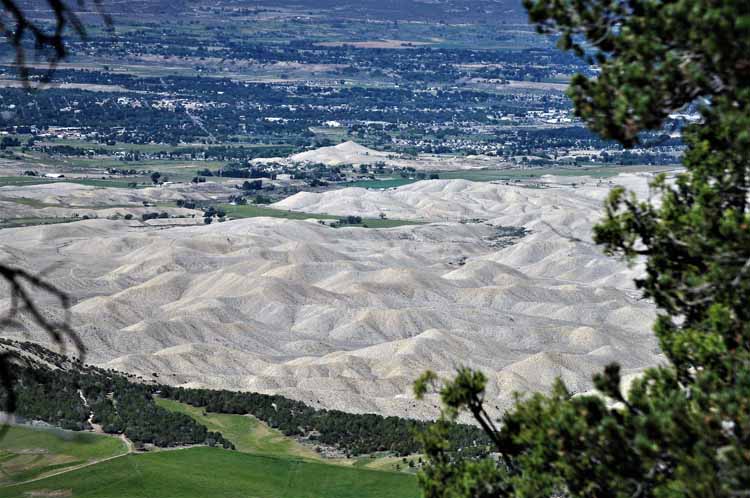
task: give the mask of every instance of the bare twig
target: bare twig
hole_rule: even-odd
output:
[[[4,318],[0,319],[0,329],[16,324],[20,315],[27,315],[50,336],[52,340],[61,350],[65,352],[67,341],[71,341],[75,346],[80,360],[83,361],[85,350],[84,344],[71,325],[70,306],[70,298],[66,293],[39,275],[33,274],[26,270],[0,263],[0,279],[6,282],[10,289],[10,307]],[[16,408],[16,397],[14,387],[14,366],[21,357],[10,351],[0,353],[0,384],[7,394],[4,410],[8,413],[12,413]],[[62,320],[49,319],[41,309],[33,294],[39,292],[52,296],[64,311]],[[7,429],[7,426],[0,427],[0,438]]]
[[[47,0],[49,10],[53,16],[54,22],[53,27],[48,31],[40,21],[28,17],[16,0],[0,0],[0,28],[7,42],[11,44],[15,52],[15,64],[20,77],[27,89],[31,88],[30,75],[30,69],[27,63],[27,56],[25,43],[29,37],[33,41],[34,49],[37,55],[47,55],[47,61],[48,67],[41,79],[42,84],[48,82],[51,78],[57,66],[68,54],[68,46],[66,42],[66,37],[69,30],[74,34],[82,39],[86,39],[87,33],[84,24],[69,4],[69,0]],[[102,0],[93,0],[93,5],[107,27],[112,27],[111,17],[104,13],[102,7]],[[80,8],[85,7],[85,0],[79,0],[74,4]]]

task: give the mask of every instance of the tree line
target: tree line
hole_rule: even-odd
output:
[[[170,411],[156,405],[153,398],[154,387],[135,382],[120,373],[83,365],[31,343],[18,343],[0,338],[1,344],[26,353],[23,360],[13,370],[12,385],[16,398],[16,415],[29,420],[39,420],[69,430],[79,431],[92,429],[91,423],[100,424],[105,432],[111,434],[123,434],[137,444],[152,444],[161,447],[201,444],[234,449],[234,445],[223,437],[220,433],[212,432],[187,415]],[[5,404],[9,390],[3,390],[0,394],[0,403]]]
[[[287,436],[308,438],[329,446],[334,446],[353,456],[383,451],[389,451],[403,456],[419,452],[421,448],[418,435],[429,426],[430,422],[373,414],[353,414],[335,410],[317,409],[303,403],[280,396],[255,393],[160,386],[160,396],[207,409],[208,412],[232,414],[249,414],[277,429]],[[449,429],[449,439],[455,447],[478,451],[485,449],[489,442],[477,427],[454,423]]]
[[[276,395],[221,390],[191,389],[139,382],[133,376],[82,364],[48,350],[37,344],[0,339],[0,344],[11,350],[24,352],[25,359],[14,372],[13,389],[17,397],[16,415],[31,420],[40,420],[65,429],[79,431],[92,429],[91,423],[98,424],[108,434],[123,434],[138,444],[151,444],[161,447],[201,444],[234,449],[234,445],[219,433],[211,431],[187,415],[166,410],[155,403],[154,396],[175,400],[215,413],[251,415],[290,437],[302,437],[321,444],[334,447],[351,456],[387,451],[403,456],[421,451],[420,434],[426,430],[430,422],[373,414],[353,414],[340,411],[314,408],[304,403]],[[486,454],[490,442],[478,427],[453,423],[448,430],[451,443],[469,454]],[[8,392],[2,391],[0,402],[4,402]]]

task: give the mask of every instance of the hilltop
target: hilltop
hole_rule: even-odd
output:
[[[390,156],[386,153],[380,152],[363,146],[352,141],[348,141],[338,145],[329,147],[324,147],[309,151],[293,155],[289,158],[293,162],[298,162],[321,163],[330,166],[336,166],[346,164],[352,164],[356,165],[365,164],[372,164],[386,160]]]

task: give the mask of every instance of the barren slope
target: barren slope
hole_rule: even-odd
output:
[[[411,398],[411,381],[427,367],[449,376],[460,364],[480,368],[489,374],[493,407],[506,407],[514,390],[547,389],[557,375],[578,392],[590,389],[590,375],[608,362],[619,361],[630,374],[659,361],[659,352],[650,332],[653,309],[631,289],[632,272],[605,256],[589,242],[591,225],[598,219],[609,184],[537,189],[456,181],[428,181],[389,191],[340,190],[319,194],[299,194],[279,204],[285,208],[321,212],[435,220],[443,222],[383,230],[353,228],[333,229],[313,222],[258,218],[201,226],[157,230],[137,222],[91,220],[65,225],[0,230],[0,258],[37,269],[56,264],[49,276],[75,297],[75,324],[89,348],[89,361],[177,384],[280,393],[325,407],[413,416],[434,415],[432,403],[417,405]],[[501,225],[528,227],[530,233],[510,246]],[[617,181],[641,186],[642,178],[622,177]],[[45,342],[45,335],[29,326],[31,338]],[[4,333],[19,338],[21,327]],[[460,223],[477,217],[488,221]]]

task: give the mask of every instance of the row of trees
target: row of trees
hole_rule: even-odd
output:
[[[123,434],[136,443],[165,447],[194,444],[207,444],[233,449],[234,445],[218,433],[212,432],[187,415],[166,410],[156,405],[152,396],[153,389],[139,383],[133,382],[120,374],[86,366],[29,343],[15,343],[4,339],[0,342],[14,350],[20,350],[32,354],[14,368],[11,387],[16,399],[16,414],[28,420],[39,420],[70,430],[91,430],[90,422],[101,424],[104,431],[111,434]],[[6,403],[9,391],[5,390],[1,394],[0,402]]]
[[[86,391],[87,398],[92,399],[91,408],[94,414],[93,422],[101,424],[106,433],[125,433],[131,440],[143,443],[150,443],[160,447],[196,444],[208,444],[212,446],[221,446],[228,449],[234,449],[234,445],[218,433],[208,431],[206,427],[197,423],[190,417],[184,414],[172,412],[158,407],[154,402],[151,392],[137,384],[116,385],[111,399],[96,386]]]

